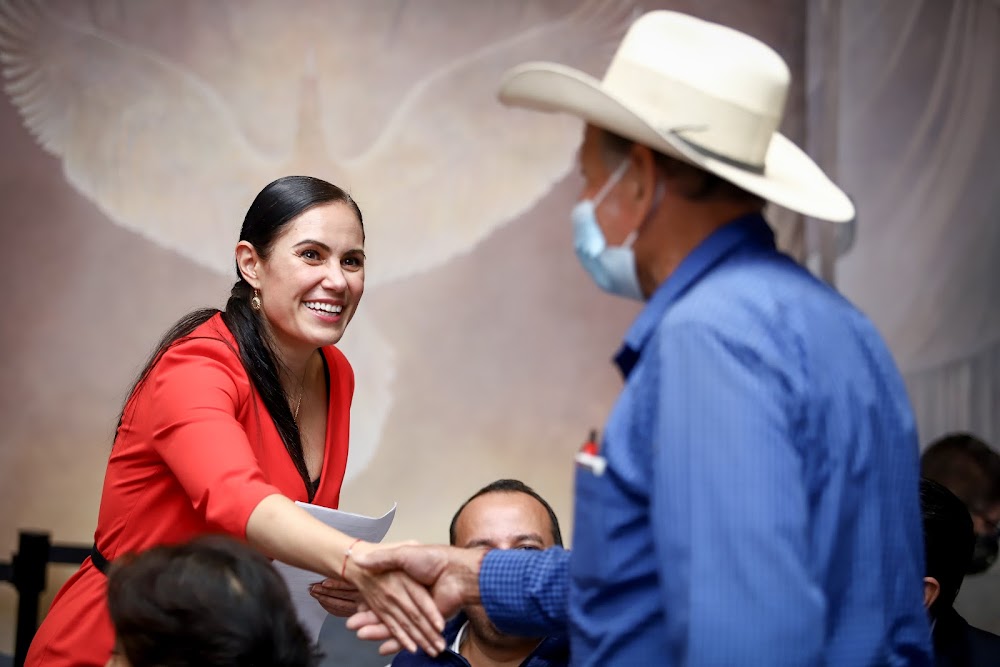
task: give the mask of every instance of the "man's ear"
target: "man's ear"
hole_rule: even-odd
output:
[[[631,164],[623,179],[622,187],[625,195],[624,208],[627,215],[637,218],[637,222],[645,219],[651,207],[655,205],[654,198],[656,196],[657,170],[655,155],[651,149],[635,142],[630,149],[629,158]]]
[[[937,579],[930,577],[924,577],[924,607],[929,610],[932,605],[939,597],[941,590],[941,586]]]
[[[260,288],[260,282],[258,274],[260,263],[259,255],[253,245],[246,241],[240,241],[235,248],[235,252],[237,265],[245,281],[255,289]]]

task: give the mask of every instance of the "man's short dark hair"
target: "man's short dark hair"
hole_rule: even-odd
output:
[[[981,512],[986,508],[1000,503],[1000,455],[977,437],[968,433],[952,433],[933,442],[924,452],[921,458],[921,475],[944,485],[963,501],[971,511]]]
[[[931,607],[931,612],[936,618],[939,612],[951,607],[958,593],[972,556],[975,538],[972,520],[968,510],[962,501],[944,486],[930,479],[922,478],[920,482],[920,499],[924,537],[926,567],[924,576],[933,577],[940,585],[940,594]]]
[[[651,148],[657,166],[664,173],[675,181],[679,194],[691,201],[738,201],[763,207],[766,203],[765,199],[742,188],[712,173],[698,167],[655,150]],[[601,152],[604,160],[609,169],[614,169],[621,160],[625,158],[636,142],[608,130],[601,129]]]
[[[556,545],[562,547],[563,543],[557,516],[547,501],[531,488],[519,480],[511,479],[500,479],[480,489],[463,503],[452,518],[449,529],[449,536],[450,544],[454,546],[456,542],[456,527],[457,521],[462,512],[469,503],[481,496],[492,493],[520,493],[528,495],[538,501],[545,508],[550,520],[553,540]]]

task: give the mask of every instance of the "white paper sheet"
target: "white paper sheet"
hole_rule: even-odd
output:
[[[315,643],[318,639],[324,622],[328,614],[310,594],[309,590],[312,585],[326,579],[324,575],[291,566],[275,560],[274,564],[288,586],[292,601],[301,621],[310,637]],[[324,523],[348,535],[370,542],[380,542],[388,531],[392,523],[396,509],[396,504],[382,516],[376,518],[341,511],[301,502],[295,503]]]

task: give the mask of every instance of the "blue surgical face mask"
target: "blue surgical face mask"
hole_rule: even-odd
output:
[[[620,246],[609,246],[597,220],[596,208],[612,188],[620,181],[628,166],[629,160],[625,158],[594,198],[579,201],[574,207],[571,214],[576,254],[585,269],[600,288],[612,294],[641,301],[645,300],[639,285],[636,269],[634,253],[632,247],[638,231],[633,231]]]

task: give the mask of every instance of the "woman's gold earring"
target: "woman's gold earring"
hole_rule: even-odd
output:
[[[252,309],[259,312],[262,308],[262,304],[259,292],[256,288],[253,296],[250,300],[250,304]]]

